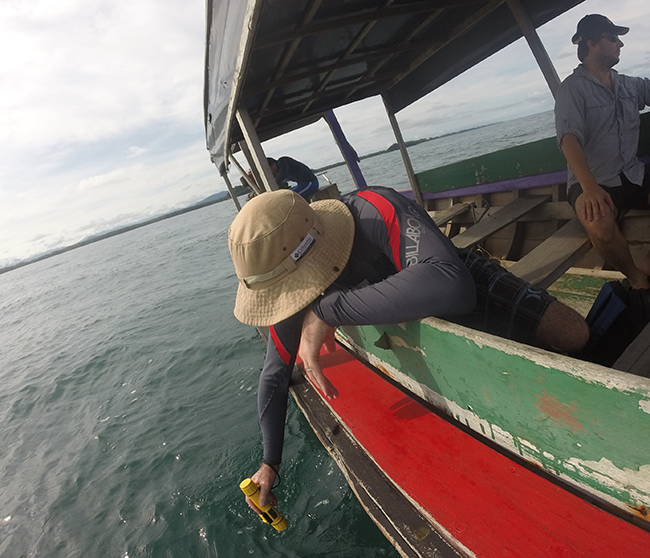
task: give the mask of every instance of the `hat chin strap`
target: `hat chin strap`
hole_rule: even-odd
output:
[[[239,277],[240,280],[246,287],[251,288],[252,285],[263,283],[275,278],[285,273],[291,273],[297,269],[297,264],[312,248],[321,234],[314,226],[305,236],[297,248],[290,253],[281,263],[272,270],[263,274]]]

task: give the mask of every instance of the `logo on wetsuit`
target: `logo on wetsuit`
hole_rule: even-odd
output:
[[[422,224],[420,220],[420,217],[412,207],[408,207],[407,210],[408,215],[406,221],[406,226],[405,235],[407,239],[405,247],[405,253],[406,265],[407,267],[418,263],[419,259],[419,253],[420,237],[422,233]]]

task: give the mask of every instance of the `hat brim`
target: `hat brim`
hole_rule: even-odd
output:
[[[269,326],[288,318],[303,309],[321,295],[325,289],[335,281],[347,263],[354,239],[354,220],[346,205],[342,201],[330,199],[318,201],[311,204],[323,229],[315,244],[300,261],[297,269],[268,287],[258,288],[250,288],[240,282],[235,305],[234,314],[237,319],[246,324],[257,326]]]
[[[595,34],[606,32],[611,32],[617,35],[625,35],[630,31],[629,27],[619,26],[615,25],[612,27],[605,28],[596,32]],[[582,33],[576,32],[571,40],[573,44],[578,44],[581,40],[593,38],[594,37],[588,36],[584,36]]]

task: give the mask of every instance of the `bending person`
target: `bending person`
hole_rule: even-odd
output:
[[[294,182],[297,184],[289,189],[307,199],[317,191],[319,187],[319,183],[317,178],[313,171],[306,165],[294,159],[285,156],[276,160],[272,158],[266,158],[277,184],[281,186],[288,181]]]
[[[586,343],[590,334],[584,319],[543,290],[537,289],[506,271],[502,267],[471,252],[457,249],[421,207],[389,188],[373,188],[344,195],[341,200],[322,200],[310,205],[295,193],[284,190],[261,194],[246,204],[229,229],[229,247],[239,282],[234,314],[242,323],[270,327],[270,336],[258,391],[258,409],[263,442],[263,462],[253,479],[261,488],[260,503],[278,503],[271,490],[281,463],[290,376],[299,350],[308,374],[328,399],[339,394],[320,369],[319,354],[322,344],[331,349],[335,326],[397,323],[432,316],[451,320],[504,337],[565,352],[578,352]]]

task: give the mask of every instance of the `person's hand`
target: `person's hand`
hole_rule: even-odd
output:
[[[338,391],[328,379],[323,374],[320,362],[320,354],[321,348],[324,344],[329,353],[336,350],[336,345],[334,337],[335,328],[326,324],[310,309],[305,316],[303,323],[299,353],[300,358],[302,359],[305,371],[318,388],[322,391],[326,398],[331,399],[338,397]]]
[[[260,468],[251,478],[260,488],[259,504],[264,507],[269,501],[273,506],[277,506],[278,502],[271,489],[277,477],[277,473],[274,468],[266,464],[262,464]],[[262,512],[247,495],[245,499],[249,507],[258,514]]]
[[[581,210],[584,218],[588,221],[598,220],[606,216],[609,209],[616,217],[617,210],[609,194],[604,189],[597,185],[593,187],[583,190],[582,198],[582,206]]]

